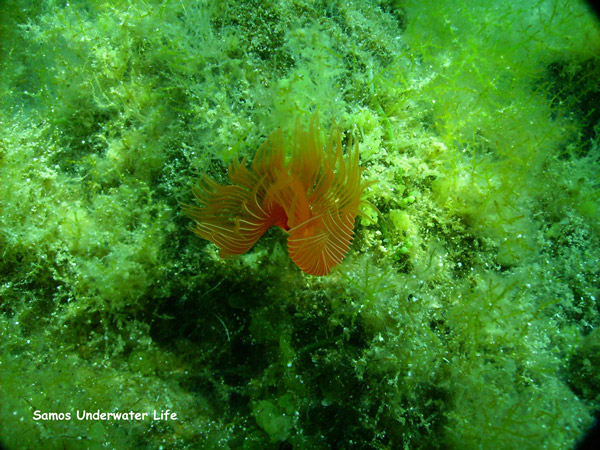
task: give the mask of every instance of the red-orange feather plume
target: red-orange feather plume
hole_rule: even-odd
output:
[[[230,185],[222,186],[205,175],[193,192],[201,206],[184,205],[184,212],[196,222],[192,229],[199,237],[209,240],[219,247],[221,258],[246,253],[271,226],[278,226],[289,232],[288,245],[290,258],[305,272],[314,275],[325,275],[345,257],[351,243],[355,218],[359,212],[362,194],[369,183],[362,181],[357,142],[349,144],[347,158],[343,158],[340,132],[336,130],[324,146],[322,142],[316,115],[312,120],[308,130],[297,126],[293,152],[288,159],[284,153],[283,136],[280,128],[272,133],[258,151],[250,167],[246,167],[246,158],[229,166]]]

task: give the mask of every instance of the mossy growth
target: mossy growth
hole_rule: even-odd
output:
[[[600,409],[598,358],[600,237],[598,66],[600,27],[584,6],[573,0],[544,0],[532,6],[507,2],[351,1],[344,2],[278,1],[108,2],[47,0],[43,2],[4,1],[0,7],[0,381],[0,443],[8,449],[167,448],[183,449],[398,448],[572,448]],[[281,126],[286,138],[317,109],[323,126],[335,125],[359,141],[364,178],[375,181],[366,193],[379,212],[357,221],[348,258],[327,277],[311,277],[299,271],[286,255],[284,232],[271,229],[250,252],[235,259],[221,260],[215,246],[192,235],[179,204],[193,202],[191,187],[203,172],[224,183],[229,162],[253,154],[271,131]],[[153,413],[168,409],[178,414],[178,421],[148,419],[128,421],[34,420],[34,412],[75,414],[80,411]]]

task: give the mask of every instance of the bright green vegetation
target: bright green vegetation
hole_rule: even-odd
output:
[[[167,448],[172,449],[438,448],[571,449],[588,428],[600,406],[600,163],[600,27],[579,1],[491,2],[442,1],[205,1],[6,1],[0,12],[0,441],[9,449]],[[368,195],[382,215],[357,222],[351,254],[328,278],[304,275],[286,256],[283,232],[272,229],[247,255],[223,262],[212,244],[199,240],[188,230],[178,202],[192,202],[191,187],[202,171],[223,180],[229,161],[252,153],[278,125],[290,136],[297,119],[307,121],[317,106],[325,128],[333,121],[358,135],[365,178],[376,180]],[[172,410],[179,421],[33,421],[33,411],[72,413],[81,410],[96,412]]]

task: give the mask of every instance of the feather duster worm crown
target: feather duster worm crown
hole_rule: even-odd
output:
[[[212,242],[219,247],[221,257],[243,254],[252,248],[259,238],[272,226],[282,227],[288,234],[289,257],[305,272],[312,275],[325,275],[344,258],[351,244],[355,219],[363,202],[362,195],[369,183],[361,181],[362,169],[359,165],[358,143],[350,141],[346,158],[342,154],[341,133],[336,129],[323,146],[318,119],[314,116],[307,131],[301,125],[297,126],[292,154],[286,158],[281,128],[274,131],[259,149],[249,168],[245,165],[247,158],[229,165],[228,174],[231,184],[224,186],[204,175],[193,192],[200,206],[184,205],[184,211],[195,223],[192,229],[196,235]]]

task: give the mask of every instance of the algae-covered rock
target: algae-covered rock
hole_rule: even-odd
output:
[[[254,414],[257,423],[269,436],[272,442],[276,442],[283,441],[288,438],[294,424],[294,420],[293,416],[286,414],[285,410],[277,405],[267,400],[263,400],[258,402],[254,409]]]
[[[567,0],[465,2],[461,0],[428,1],[352,0],[337,3],[296,0],[161,1],[7,0],[0,2],[0,447],[8,449],[316,449],[339,448],[390,449],[572,449],[600,410],[599,352],[600,296],[599,158],[600,25],[583,3]],[[340,149],[358,143],[362,179],[367,182],[363,215],[341,233],[353,242],[344,260],[325,277],[307,276],[288,258],[287,231],[272,227],[244,256],[221,259],[216,246],[193,235],[182,205],[196,205],[192,189],[204,173],[224,186],[233,160],[251,164],[267,136],[280,127],[286,156],[293,153],[295,134],[317,114],[323,129],[339,130]],[[246,178],[248,192],[258,198],[265,179]]]

